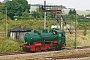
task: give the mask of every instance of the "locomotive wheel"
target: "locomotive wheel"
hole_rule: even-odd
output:
[[[41,47],[37,46],[36,48],[35,46],[35,50],[38,52],[42,51],[41,50]]]
[[[62,49],[61,45],[58,45],[54,48],[57,50],[61,50]]]
[[[24,48],[23,51],[28,52],[30,52],[30,49]]]

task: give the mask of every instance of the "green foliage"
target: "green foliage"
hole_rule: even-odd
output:
[[[72,12],[72,11],[71,8],[68,14],[70,14],[71,16]]]
[[[41,20],[42,19],[44,18],[44,12],[42,12],[38,9],[35,11],[30,12],[32,13],[32,17],[37,19],[37,18]],[[47,20],[54,20],[55,18],[53,17],[55,17],[53,13],[51,12],[47,12],[46,15]]]
[[[14,19],[17,20],[31,20],[35,18],[33,18],[28,17],[20,16],[22,17],[14,16]],[[25,16],[26,16],[26,15],[25,14]]]
[[[86,16],[90,16],[90,12],[89,14]]]
[[[4,19],[6,16],[0,12],[0,20]]]
[[[75,9],[74,8],[72,14],[76,15],[76,13],[77,13]]]
[[[3,8],[2,11],[5,15],[6,11],[6,9],[5,9],[7,6],[7,15],[13,20],[14,20],[14,16],[22,16],[22,15],[25,11],[29,13],[30,7],[30,6],[26,0],[11,0],[13,1],[9,1],[5,3]]]
[[[90,20],[84,19],[79,19],[78,22],[82,23],[85,22],[83,23],[87,22],[85,23],[90,22]]]
[[[6,21],[8,22],[8,30],[10,30],[10,29],[15,27],[18,26],[23,25],[30,28],[31,29],[41,29],[39,30],[43,29],[44,25],[44,20],[35,20],[37,19],[32,20],[28,20],[22,19],[24,20],[19,20],[13,21],[15,20],[10,20]],[[47,29],[49,29],[52,24],[57,24],[56,20],[48,20],[47,19],[46,24]],[[1,28],[0,29],[5,30],[5,24],[6,20],[1,20],[0,22],[0,26]]]
[[[71,14],[72,15],[67,15],[67,19],[69,20],[73,20],[74,22],[75,18],[75,15]]]
[[[84,29],[89,30],[90,28],[90,20],[86,19],[78,19],[77,23],[78,21],[78,29],[81,29],[86,30]]]
[[[46,19],[47,18],[49,20],[54,20],[55,18],[54,14],[52,12],[48,12],[47,15]]]
[[[67,14],[72,15],[70,14],[76,15],[76,13],[77,13],[75,9],[70,9],[69,13]]]
[[[4,3],[8,2],[10,0],[4,0]]]
[[[26,11],[22,13],[22,16],[25,17],[29,17],[29,13]]]
[[[6,7],[8,12],[7,15],[12,19],[14,19],[13,15],[14,16],[16,12],[15,10],[17,7],[17,3],[10,1],[8,3],[7,1],[4,5],[2,12],[5,14],[6,14]],[[15,7],[15,5],[16,5],[16,6]]]
[[[2,10],[2,8],[4,4],[5,3],[1,3],[0,1],[0,13]]]
[[[76,13],[77,13],[75,9],[70,9],[68,15],[66,15],[67,17],[67,19],[71,20],[75,20],[76,18]],[[79,15],[77,15],[77,18],[79,18]]]
[[[30,11],[30,6],[27,1],[28,0],[11,0],[14,1],[19,4],[22,10],[22,12],[26,12],[24,11],[30,12],[29,9]]]
[[[86,36],[87,32],[87,28],[85,26],[84,29],[83,35]]]
[[[90,34],[88,33],[87,32],[87,36],[85,36],[80,32],[81,33],[77,33],[76,36],[76,47],[79,46],[90,46],[90,42],[89,44],[90,40]],[[66,43],[66,47],[75,47],[74,43],[75,45],[75,34],[68,34],[67,32],[66,36],[66,40],[67,38]]]
[[[42,19],[44,15],[43,12],[39,11],[38,7],[36,10],[37,11],[32,11],[31,14],[32,12],[32,17],[35,18],[37,18]]]
[[[83,33],[84,36],[86,36],[87,32],[86,28]]]
[[[5,18],[5,15],[1,13],[2,12],[2,8],[4,5],[5,4],[0,2],[0,21],[1,20]]]
[[[3,38],[0,38],[0,53],[7,52],[15,52],[22,51],[22,48],[21,50],[20,45],[24,42],[20,41],[13,40],[7,39],[7,40]]]

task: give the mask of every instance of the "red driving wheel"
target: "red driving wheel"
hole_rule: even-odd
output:
[[[36,48],[35,46],[35,50],[38,52],[42,51],[41,50],[41,47],[37,46]]]

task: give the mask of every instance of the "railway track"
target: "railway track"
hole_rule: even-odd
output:
[[[11,55],[24,54],[30,53],[28,52],[7,52],[5,53],[0,53],[0,56]],[[77,49],[83,49],[90,48],[90,46],[85,46],[81,47],[77,47]],[[61,50],[72,50],[76,48],[72,47],[70,48],[65,48]],[[37,51],[36,53],[38,53]],[[39,53],[40,53],[40,52],[39,51]]]
[[[11,55],[23,54],[27,54],[29,52],[7,52],[5,53],[0,53],[0,56]]]
[[[76,47],[77,50],[78,49],[83,49],[90,48],[90,46],[79,46],[81,47]],[[70,50],[75,49],[74,47],[69,47],[71,48],[66,48],[66,50]]]
[[[61,56],[49,57],[45,57],[45,59],[52,59],[50,60],[62,59],[75,58],[79,58],[86,57],[90,57],[90,53],[84,53],[80,54],[74,54]]]
[[[73,60],[75,58],[79,58],[77,59],[81,58],[90,57],[90,53],[83,53],[81,54],[73,54],[69,55],[59,56],[49,57],[37,58],[28,58],[25,60],[55,60],[60,59],[58,60],[65,59],[70,59],[71,58]]]
[[[83,53],[73,54],[60,56],[53,56],[49,57],[37,58],[30,58],[25,60],[58,60],[64,59],[68,59],[72,58],[70,59],[78,58],[76,59],[82,58],[82,59],[86,57],[90,57],[90,52],[88,53]],[[90,46],[85,46],[81,47],[77,47],[77,49],[85,49],[90,48]],[[66,50],[74,50],[74,48],[66,48]]]

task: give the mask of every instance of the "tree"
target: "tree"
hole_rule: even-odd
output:
[[[68,15],[67,14],[68,18],[68,19],[73,20],[77,19],[76,18],[76,13],[77,15],[76,10],[74,9],[70,9]],[[79,16],[77,14],[78,20],[79,18]]]
[[[22,12],[26,12],[24,11],[31,12],[29,11],[30,9],[30,4],[27,4],[29,3],[25,0],[11,0],[14,1],[19,4],[22,9]]]
[[[26,0],[11,0],[13,1],[9,1],[5,3],[3,8],[2,12],[5,13],[5,9],[7,6],[7,15],[13,20],[14,20],[14,16],[22,16],[22,13],[26,11],[29,13],[30,6]]]
[[[53,13],[51,12],[47,12],[47,19],[55,19],[55,17]]]
[[[37,7],[36,11],[34,11],[30,12],[34,15],[31,15],[35,18],[39,18],[42,19],[44,14],[43,13],[42,11],[41,13]]]
[[[8,2],[10,0],[4,0],[4,3]]]
[[[70,9],[68,14],[71,15],[71,14],[76,15],[76,10],[74,9]]]
[[[2,8],[4,4],[5,3],[1,3],[0,1],[0,13],[2,9]]]
[[[27,11],[26,11],[22,13],[22,16],[25,17],[29,17],[29,15]]]
[[[4,5],[4,3],[0,2],[0,20],[4,19],[6,17],[5,14],[1,13],[2,12],[2,8]]]
[[[68,14],[71,15],[72,14],[72,10],[70,9]]]
[[[73,9],[72,14],[76,15],[76,11],[77,10]]]

